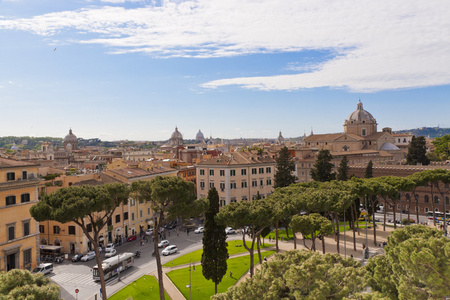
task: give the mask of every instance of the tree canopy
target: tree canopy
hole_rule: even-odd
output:
[[[60,287],[51,283],[50,279],[41,274],[33,274],[26,270],[14,269],[7,272],[0,272],[0,300],[23,300],[27,299],[42,300],[58,300],[59,298]]]
[[[338,172],[336,178],[337,180],[346,181],[348,180],[348,174],[349,168],[348,161],[346,156],[343,156],[343,157],[338,168]]]

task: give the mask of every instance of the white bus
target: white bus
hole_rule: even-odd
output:
[[[123,253],[116,256],[106,259],[102,262],[102,266],[105,280],[106,280],[114,276],[130,267],[134,262],[134,253]],[[98,270],[98,265],[93,267],[93,279],[99,282],[100,278]]]

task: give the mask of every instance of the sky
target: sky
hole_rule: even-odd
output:
[[[191,0],[0,0],[0,136],[40,136],[63,137],[72,129],[77,137],[107,140],[168,140],[176,125],[185,139],[194,139],[200,129],[206,137],[221,138],[276,138],[280,131],[285,138],[322,133],[342,132],[345,119],[354,111],[359,100],[378,122],[378,128],[391,127],[394,131],[422,127],[450,127],[450,1],[428,0],[365,1],[361,0]]]

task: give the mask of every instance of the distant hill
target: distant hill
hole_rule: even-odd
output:
[[[416,136],[423,136],[432,138],[441,137],[450,134],[450,128],[430,127],[423,127],[415,129],[403,130],[395,131],[395,133],[408,133],[412,134]]]

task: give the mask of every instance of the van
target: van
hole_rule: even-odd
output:
[[[33,269],[32,273],[41,273],[45,275],[50,273],[53,272],[53,264],[51,263],[43,263],[45,264],[41,264]]]

